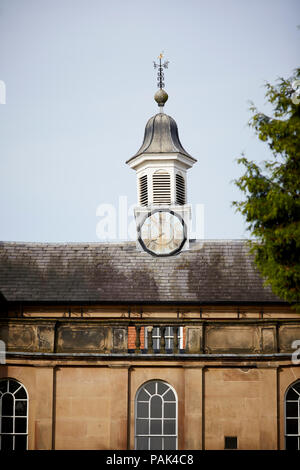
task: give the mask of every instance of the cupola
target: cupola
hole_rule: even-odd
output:
[[[187,195],[186,172],[197,160],[190,155],[183,147],[179,138],[177,125],[174,119],[161,111],[149,119],[146,126],[142,145],[136,154],[126,162],[129,166],[137,172],[137,193],[138,203],[144,206],[162,204],[177,204],[181,205],[187,203]]]
[[[180,142],[177,124],[172,117],[164,113],[164,106],[169,97],[164,88],[163,78],[164,80],[163,68],[167,68],[168,62],[161,63],[162,53],[159,57],[159,64],[154,63],[158,71],[158,83],[159,89],[154,96],[159,108],[159,112],[150,118],[146,124],[143,142],[139,150],[126,163],[137,172],[137,197],[138,205],[135,211],[138,233],[141,218],[150,211],[163,212],[171,211],[177,214],[185,223],[190,217],[191,210],[187,203],[187,171],[197,160],[186,151]],[[160,225],[162,219],[168,217],[160,215]],[[188,238],[184,248],[188,248]]]

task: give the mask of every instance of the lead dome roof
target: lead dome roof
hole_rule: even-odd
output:
[[[162,154],[179,153],[197,162],[183,147],[180,141],[176,121],[170,116],[161,112],[151,117],[146,124],[143,143],[137,153],[127,161],[127,163],[142,154]]]

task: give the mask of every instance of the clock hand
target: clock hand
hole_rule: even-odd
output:
[[[157,237],[151,240],[153,240],[154,241],[163,236],[164,235],[166,234],[164,233],[160,234],[159,233],[158,237]]]

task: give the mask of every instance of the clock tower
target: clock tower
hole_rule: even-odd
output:
[[[162,53],[158,64],[154,62],[154,67],[158,69],[158,85],[159,89],[154,96],[159,108],[159,112],[150,118],[146,125],[143,143],[137,153],[126,162],[130,167],[136,171],[137,179],[137,193],[138,205],[135,209],[135,215],[137,227],[137,246],[154,256],[168,256],[177,254],[183,250],[187,250],[189,246],[189,233],[191,214],[191,207],[187,203],[187,171],[197,160],[190,155],[183,147],[179,139],[177,124],[173,118],[164,113],[164,105],[169,97],[163,87],[164,74],[163,69],[168,67],[168,62],[162,63]]]

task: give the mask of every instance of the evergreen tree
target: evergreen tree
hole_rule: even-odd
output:
[[[260,166],[249,160],[243,155],[237,162],[245,167],[245,174],[234,182],[244,194],[245,200],[232,202],[237,210],[244,215],[253,238],[250,242],[251,248],[255,261],[266,283],[270,285],[274,293],[300,311],[300,161],[300,68],[297,68],[292,78],[287,80],[280,78],[275,86],[266,83],[266,96],[273,108],[273,118],[259,112],[253,104],[250,109],[253,114],[249,124],[261,140],[267,143],[272,153],[270,160],[266,161]]]

